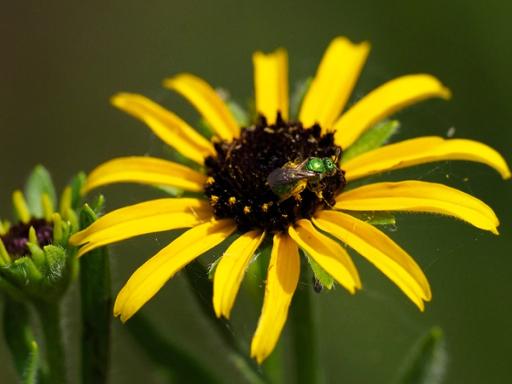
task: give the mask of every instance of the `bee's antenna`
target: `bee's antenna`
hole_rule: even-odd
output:
[[[332,156],[332,160],[337,164],[340,159],[342,152],[341,148],[337,147],[336,150],[335,154]]]

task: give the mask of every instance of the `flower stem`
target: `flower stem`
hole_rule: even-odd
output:
[[[4,300],[4,316],[3,321],[4,331],[4,335],[12,355],[14,363],[20,379],[24,383],[35,383],[37,378],[37,361],[38,357],[36,344],[30,323],[30,315],[26,304],[14,300],[5,295]]]
[[[170,382],[183,383],[189,382],[219,384],[220,382],[213,374],[198,361],[179,346],[167,340],[157,331],[155,327],[143,314],[139,313],[128,321],[125,326],[133,338],[152,360],[156,364],[168,375]]]
[[[309,268],[303,268],[300,281],[294,296],[290,310],[290,317],[292,328],[292,335],[293,339],[296,377],[297,384],[318,384],[320,381],[320,373],[318,357],[318,352],[316,328],[316,320],[314,312],[314,304],[312,298],[313,290],[311,286],[311,276]]]
[[[45,340],[45,348],[46,368],[44,373],[45,383],[54,383],[65,384],[67,380],[65,353],[61,327],[61,320],[59,303],[37,302],[35,306],[39,314],[41,325]]]
[[[81,368],[82,383],[105,384],[108,380],[110,357],[110,342],[112,310],[110,271],[109,257],[107,248],[103,247],[92,251],[80,259],[80,282],[82,325],[82,364]],[[80,216],[80,228],[85,228],[95,221],[96,216],[93,211],[84,207]]]
[[[212,300],[213,294],[213,287],[211,282],[208,278],[207,269],[199,262],[196,260],[185,267],[185,275],[200,306],[203,312],[210,321],[215,327],[219,334],[231,350],[231,354],[229,355],[229,359],[250,384],[263,384],[268,382],[262,371],[250,357],[242,351],[239,341],[234,336],[229,321],[225,319],[216,317],[214,312]]]

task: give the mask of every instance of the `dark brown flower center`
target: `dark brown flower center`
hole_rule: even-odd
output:
[[[31,227],[34,227],[36,234],[39,246],[44,246],[50,244],[53,238],[53,225],[45,220],[43,219],[33,219],[27,223],[19,223],[10,227],[9,231],[4,235],[0,237],[3,242],[8,253],[15,259],[23,256],[29,254],[27,244],[29,240],[29,231]]]
[[[337,168],[329,173],[308,177],[312,172],[304,168],[305,161],[312,158],[337,160],[341,153],[341,148],[335,145],[332,133],[322,134],[319,124],[305,129],[300,122],[286,122],[278,115],[277,123],[268,125],[264,117],[260,117],[255,125],[242,129],[240,137],[230,142],[223,141],[215,143],[216,155],[205,159],[206,172],[209,177],[205,190],[217,219],[230,218],[236,222],[240,230],[263,229],[270,233],[285,231],[289,225],[302,218],[310,218],[317,209],[334,205],[335,197],[346,184],[343,171]],[[269,185],[269,175],[274,172],[270,180],[272,185]],[[276,183],[282,188],[277,192]],[[281,189],[289,191],[285,194]]]

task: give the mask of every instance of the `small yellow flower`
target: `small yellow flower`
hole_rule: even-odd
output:
[[[431,136],[407,140],[369,151],[337,164],[333,172],[319,176],[304,167],[304,162],[311,158],[338,160],[340,153],[351,146],[365,131],[402,108],[431,97],[450,98],[450,91],[431,75],[421,74],[403,76],[381,85],[343,112],[369,52],[369,43],[354,44],[339,36],[331,42],[305,95],[296,121],[289,118],[288,77],[287,53],[282,49],[269,54],[258,52],[253,55],[256,110],[260,118],[248,127],[240,127],[227,106],[210,85],[194,75],[184,73],[164,81],[164,85],[182,95],[191,102],[214,132],[214,138],[209,141],[176,115],[141,95],[125,93],[115,95],[112,100],[115,106],[146,123],[153,132],[182,155],[203,167],[202,173],[175,162],[149,157],[129,157],[113,159],[99,166],[89,174],[85,192],[110,183],[131,182],[160,186],[164,185],[202,194],[203,198],[166,198],[144,202],[111,212],[72,238],[73,244],[82,245],[80,255],[101,246],[143,234],[180,228],[190,228],[141,266],[130,278],[117,297],[113,311],[125,321],[135,314],[181,268],[237,231],[241,234],[226,250],[215,270],[213,303],[217,316],[229,316],[246,269],[264,239],[273,243],[261,316],[251,345],[251,355],[261,362],[273,351],[286,320],[289,306],[299,278],[301,249],[352,294],[362,286],[359,275],[347,251],[326,233],[339,240],[370,261],[389,278],[422,310],[431,297],[430,286],[420,267],[402,248],[380,230],[350,214],[359,211],[398,211],[435,213],[454,217],[496,234],[499,222],[491,208],[481,201],[465,193],[440,184],[420,181],[380,182],[350,189],[352,181],[379,173],[420,164],[444,160],[463,160],[483,163],[497,170],[503,178],[510,178],[509,168],[499,153],[482,143],[463,139],[446,139]],[[288,195],[270,187],[277,181],[268,175],[277,169],[279,182],[288,181],[292,185]]]

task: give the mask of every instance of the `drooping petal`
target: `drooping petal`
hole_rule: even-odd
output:
[[[211,218],[212,214],[210,205],[204,200],[192,198],[165,198],[136,204],[113,211],[101,217],[87,228],[73,235],[69,241],[74,245],[87,244],[79,250],[79,256],[99,247],[133,237],[145,234],[195,226]]]
[[[187,231],[164,248],[135,271],[118,295],[114,307],[114,316],[121,316],[121,320],[125,322],[139,310],[146,302],[150,300],[171,277],[187,264],[205,252],[219,244],[236,230],[236,224],[230,220],[218,220],[199,225]]]
[[[342,212],[328,211],[319,211],[313,220],[317,227],[337,238],[355,250],[378,268],[391,280],[423,311],[424,307],[423,300],[429,301],[431,297],[431,290],[426,277],[418,265],[405,251],[386,235],[373,226]]]
[[[431,75],[423,74],[414,74],[400,77],[392,80],[380,86],[365,96],[340,117],[334,125],[336,144],[343,148],[347,148],[366,130],[387,117],[408,106],[429,98],[438,97],[446,99],[450,98],[450,91],[437,79]]]
[[[258,230],[254,230],[246,233],[237,238],[228,248],[222,256],[215,270],[213,292],[213,305],[217,317],[223,316],[228,319],[245,272],[255,252],[263,240],[265,233]]]
[[[121,93],[111,97],[112,104],[125,112],[146,123],[153,132],[156,135],[167,144],[174,148],[184,156],[202,165],[205,157],[215,154],[214,148],[211,143],[176,115],[149,99],[141,95],[128,93]]]
[[[206,180],[206,176],[187,167],[181,164],[161,159],[150,157],[132,156],[113,159],[106,162],[95,168],[88,176],[84,188],[84,192],[88,192],[100,186],[116,183],[122,183],[131,182],[156,186],[170,186],[179,188],[188,191],[199,192],[203,190]]]
[[[334,122],[338,117],[342,111],[355,85],[367,57],[370,48],[369,44],[365,42],[358,44],[354,44],[344,37],[338,37],[331,42],[324,55],[309,89],[306,94],[299,113],[299,119],[307,128],[318,122],[324,130],[330,130]]]
[[[255,334],[254,334],[251,345],[251,357],[255,357],[259,364],[270,355],[278,341],[286,320],[288,314],[288,310],[300,276],[300,260],[297,245],[287,234],[274,234],[273,243],[270,262],[268,268],[264,299],[262,311]]]
[[[288,120],[288,59],[287,52],[283,49],[279,49],[274,52],[269,54],[265,54],[261,52],[255,52],[253,55],[254,75],[255,97],[256,111],[266,117],[268,123],[271,124],[275,123],[278,110],[284,119]]]
[[[488,165],[500,173],[503,178],[510,178],[510,171],[503,157],[494,149],[480,142],[463,139],[454,139],[446,140],[440,137],[420,137],[385,146],[365,153],[342,164],[342,168],[346,171],[345,178],[349,181],[375,174],[420,164],[448,160],[461,160],[477,162]]]
[[[478,228],[498,234],[499,220],[491,208],[480,200],[466,193],[442,184],[419,181],[404,181],[400,182],[388,182],[371,184],[341,193],[336,199],[335,208],[341,210],[364,211],[396,211],[432,213],[451,216],[467,222]]]
[[[164,86],[179,93],[187,99],[199,112],[210,125],[221,139],[227,140],[231,140],[239,135],[240,129],[235,119],[224,102],[211,86],[206,82],[198,77],[191,74],[184,73],[168,79],[164,80]]]
[[[316,230],[310,221],[305,219],[302,219],[296,222],[295,226],[290,226],[288,232],[291,238],[319,264],[328,273],[351,293],[355,293],[355,290],[361,288],[361,282],[356,268],[347,252],[338,243]]]

